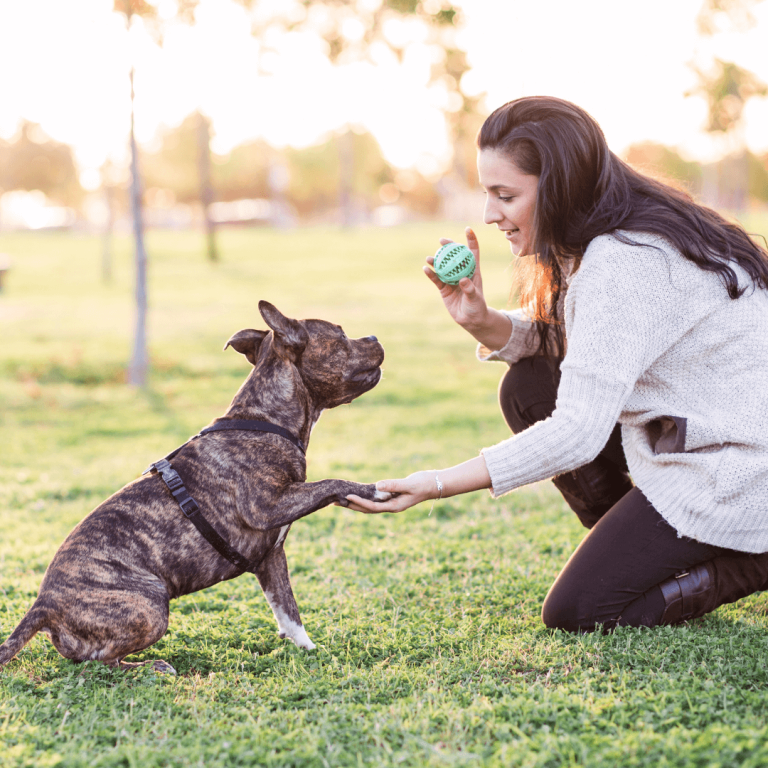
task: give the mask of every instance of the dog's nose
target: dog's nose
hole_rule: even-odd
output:
[[[371,335],[365,338],[370,341],[377,342],[378,340],[376,336],[375,335]]]

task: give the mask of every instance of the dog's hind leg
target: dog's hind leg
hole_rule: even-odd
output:
[[[98,660],[109,666],[122,669],[128,669],[150,663],[158,671],[173,671],[172,667],[164,661],[135,662],[123,662],[124,657],[142,650],[156,643],[166,633],[169,617],[168,599],[166,595],[155,595],[146,590],[141,593],[128,590],[95,590],[51,622],[48,632],[54,645],[63,656],[75,661]]]
[[[281,540],[263,560],[256,573],[265,596],[276,618],[280,637],[290,639],[299,647],[306,650],[311,650],[316,647],[307,634],[302,624],[296,601],[291,588],[285,552]]]

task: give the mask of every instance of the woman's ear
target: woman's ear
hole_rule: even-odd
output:
[[[238,352],[244,355],[252,365],[255,365],[260,347],[263,340],[268,334],[268,332],[254,329],[244,329],[234,334],[225,345],[224,350],[231,346]]]

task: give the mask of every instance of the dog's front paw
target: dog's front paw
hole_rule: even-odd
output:
[[[382,502],[387,501],[394,495],[389,492],[378,490],[374,484],[365,484],[361,486],[359,491],[355,491],[354,493],[368,500],[376,502]]]

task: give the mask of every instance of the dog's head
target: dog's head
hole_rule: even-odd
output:
[[[271,331],[248,329],[240,331],[231,337],[224,348],[231,346],[246,357],[254,366],[258,366],[272,354],[297,368],[303,382],[317,407],[328,408],[347,403],[376,386],[381,377],[381,365],[384,359],[384,350],[374,335],[350,340],[341,327],[323,320],[298,320],[287,318],[268,302],[259,301],[259,311]]]

